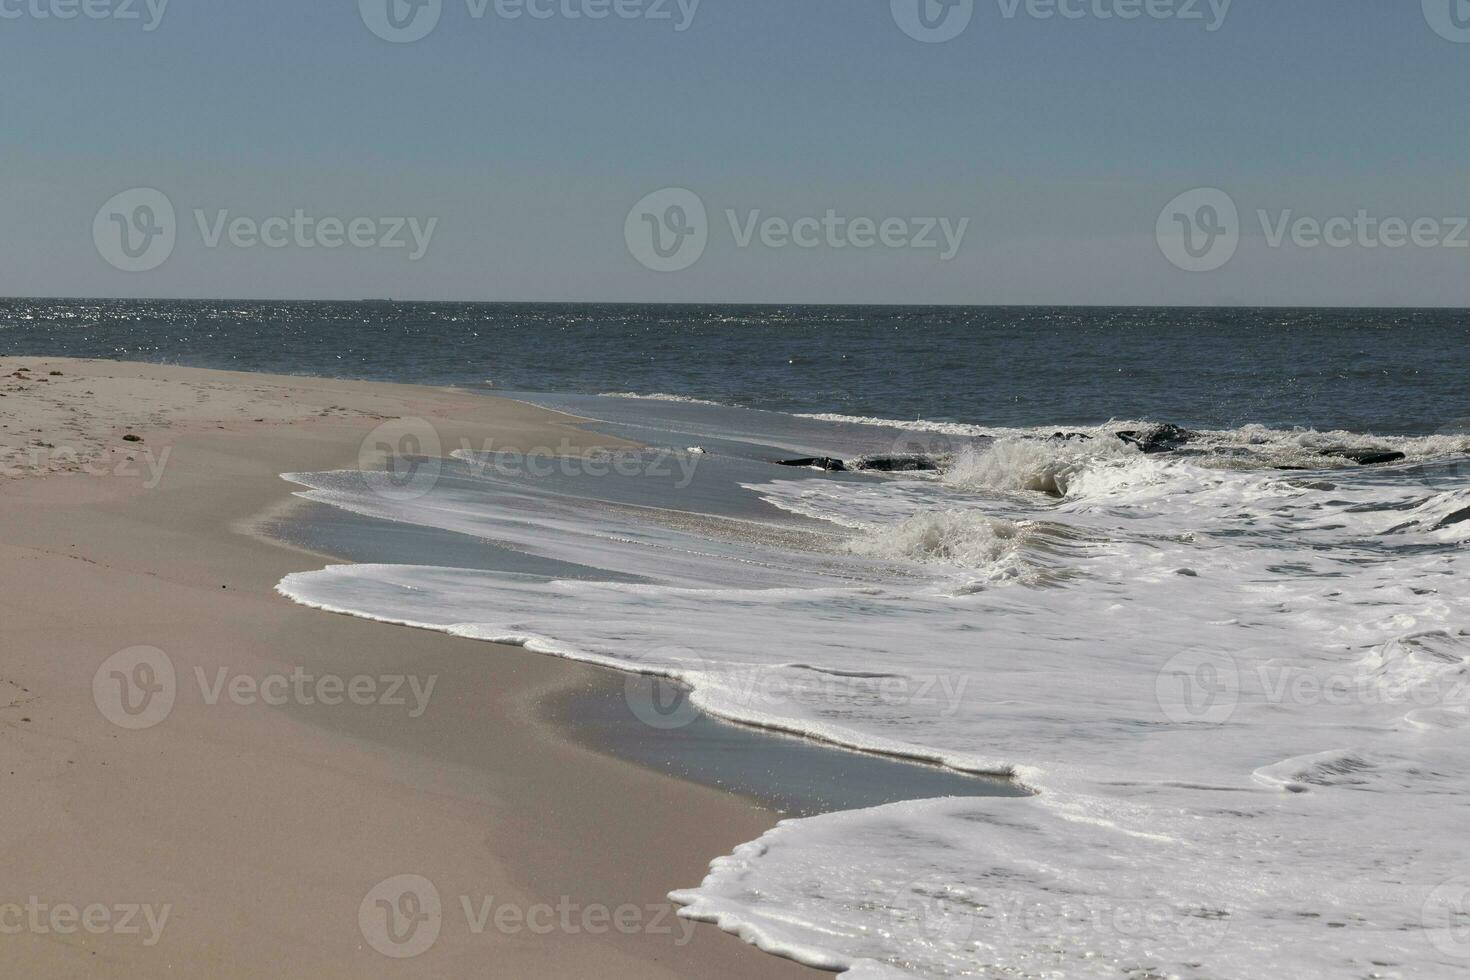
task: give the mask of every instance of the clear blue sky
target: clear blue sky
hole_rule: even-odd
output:
[[[57,0],[0,0],[0,54],[10,84],[0,109],[6,148],[0,199],[0,295],[656,301],[1425,305],[1470,305],[1470,248],[1271,248],[1255,213],[1445,219],[1470,214],[1470,126],[1465,122],[1470,45],[1441,38],[1415,0],[1236,0],[1216,32],[1205,21],[1036,18],[1002,12],[1011,0],[978,0],[967,30],[945,44],[918,43],[899,29],[888,0],[702,0],[687,31],[670,21],[503,18],[472,18],[466,0],[445,0],[439,26],[419,42],[391,44],[370,32],[354,0],[173,0],[152,32],[145,0],[135,0],[142,21],[36,18],[29,8]],[[404,250],[205,247],[194,209],[262,220],[274,215],[439,219],[426,255],[413,263]],[[821,217],[830,207],[843,217],[970,219],[961,250],[947,263],[930,249],[739,246],[724,213]],[[1154,236],[1159,212],[1175,194],[1200,186],[1223,188],[1239,206],[1243,233],[1236,257],[1216,272],[1183,273],[1163,257]],[[644,269],[626,247],[623,222],[636,201],[662,187],[688,187],[708,206],[709,247],[693,268],[665,274]],[[177,208],[177,246],[161,268],[134,274],[113,269],[94,246],[93,219],[110,196],[136,186],[161,189]],[[1084,0],[1111,9],[1129,0]]]

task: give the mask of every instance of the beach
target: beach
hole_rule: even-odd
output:
[[[91,308],[58,300],[33,338],[98,357],[165,352],[197,365],[312,370],[314,378],[90,360],[0,358],[0,504],[5,656],[0,661],[0,942],[7,965],[29,976],[481,976],[779,976],[848,969],[855,976],[1197,977],[1382,975],[1386,980],[1459,975],[1466,868],[1457,816],[1470,789],[1458,763],[1469,716],[1463,549],[1470,531],[1469,431],[1443,399],[1401,406],[1324,387],[1378,328],[1372,318],[1330,343],[1314,409],[1260,411],[1302,422],[1236,424],[1235,401],[1171,412],[1000,425],[1024,378],[951,395],[952,412],[887,394],[882,359],[850,367],[849,402],[785,385],[784,324],[725,326],[726,308],[706,310],[715,364],[743,358],[758,329],[776,351],[720,392],[673,346],[641,393],[610,385],[594,351],[646,332],[642,324],[596,339],[582,308],[479,311],[493,325],[461,359],[442,311],[347,311],[311,335],[320,308],[235,312],[232,330],[168,340],[192,319],[224,317],[220,304],[129,304],[128,332],[74,326]],[[1424,394],[1459,390],[1455,364],[1396,362]],[[1106,371],[1084,401],[1126,405],[1132,382]],[[947,375],[936,360],[912,397],[937,400]],[[940,322],[947,343],[989,344],[986,333]],[[1291,315],[1326,344],[1336,329],[1312,312]],[[1235,345],[1276,335],[1242,316]],[[1230,345],[1219,338],[1208,370],[1228,375]],[[1018,331],[1006,312],[965,314]]]
[[[252,532],[256,521],[291,500],[282,472],[355,466],[363,438],[386,418],[427,417],[443,433],[505,444],[586,446],[597,439],[559,415],[478,392],[72,359],[6,358],[1,363],[0,587],[6,652],[0,668],[0,900],[6,973],[29,977],[286,976],[813,976],[817,973],[675,916],[667,892],[698,883],[711,860],[773,828],[777,815],[737,796],[674,779],[579,746],[541,716],[546,699],[603,682],[599,669],[497,645],[334,615],[293,604],[274,591],[284,575],[321,568],[329,558],[284,547]],[[370,923],[383,885],[402,876],[431,883],[443,910],[433,939],[407,959],[379,953]],[[135,666],[161,652],[177,676],[166,718],[108,716],[109,663]]]

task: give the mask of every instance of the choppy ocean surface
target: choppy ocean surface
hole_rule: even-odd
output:
[[[1247,425],[1424,434],[1470,410],[1464,381],[1470,317],[1465,311],[1252,310],[564,305],[0,300],[0,353],[106,357],[247,370],[448,384],[492,383],[503,389],[558,392],[671,394],[781,412],[824,412],[858,417],[945,420],[996,426],[1073,425],[1144,417],[1215,429]]]
[[[0,307],[0,352],[160,359],[209,366],[473,385],[484,381],[650,447],[583,461],[507,452],[490,442],[446,445],[396,479],[354,470],[286,475],[303,497],[369,517],[493,544],[525,559],[501,570],[416,564],[338,566],[286,578],[280,590],[302,603],[678,678],[711,714],[961,769],[1015,775],[1035,796],[916,801],[791,821],[715,862],[709,877],[675,896],[693,914],[785,955],[861,977],[1452,977],[1470,968],[1470,767],[1470,599],[1465,562],[1470,520],[1470,316],[1458,312],[1007,310],[54,303],[14,300]],[[922,472],[832,472],[774,466],[780,457],[921,454],[938,468]],[[1147,453],[1113,434],[1168,420],[1195,431],[1177,451]],[[1323,452],[1385,450],[1403,457],[1368,467]]]

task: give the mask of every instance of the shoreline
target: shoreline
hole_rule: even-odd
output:
[[[908,800],[957,796],[1032,796],[1010,776],[959,770],[923,758],[880,751],[710,713],[694,704],[686,685],[664,677],[568,655],[529,650],[536,655],[570,660],[594,671],[583,683],[540,700],[540,716],[555,725],[559,733],[594,751],[736,795],[785,817],[867,808]],[[401,533],[392,521],[359,515],[324,503],[296,499],[287,507],[275,509],[251,531],[301,551],[327,565],[422,564],[493,570],[515,569],[516,554],[456,533],[420,527]],[[435,627],[357,617],[368,621],[444,633]],[[323,613],[352,616],[356,614],[327,606]]]
[[[683,685],[599,666],[589,684],[556,692],[541,701],[542,714],[575,742],[595,751],[691,782],[731,792],[784,817],[801,818],[923,799],[974,797],[1008,797],[1020,800],[1034,795],[1011,778],[967,773],[919,760],[847,747],[837,743],[729,720],[692,708],[686,720],[677,714],[691,704],[686,694],[669,698],[669,690]],[[651,727],[635,720],[626,698],[652,701],[655,683],[662,690],[657,699],[669,701],[672,720],[667,727]]]
[[[5,375],[24,365],[35,380],[4,387],[5,449],[44,443],[47,476],[6,478],[0,508],[10,533],[0,549],[12,650],[0,673],[0,836],[6,843],[0,868],[11,895],[33,895],[50,904],[167,906],[172,910],[154,946],[124,934],[29,932],[6,939],[6,960],[28,976],[151,976],[168,969],[222,976],[480,975],[489,966],[519,975],[593,973],[610,976],[816,976],[705,925],[674,918],[667,892],[699,883],[712,859],[770,829],[777,817],[741,798],[654,772],[575,744],[540,716],[544,699],[588,683],[593,668],[520,650],[316,612],[273,593],[281,575],[314,567],[311,556],[240,530],[290,494],[279,473],[341,465],[380,419],[410,415],[430,416],[450,434],[492,431],[508,443],[612,444],[552,413],[478,392],[55,358],[5,358]],[[300,671],[316,677],[385,677],[401,670],[438,678],[426,711],[410,723],[386,704],[228,703],[195,678],[254,681],[262,694],[272,678]],[[124,730],[102,717],[91,685],[103,660],[141,645],[163,651],[179,669],[176,701],[166,719],[144,730]],[[443,899],[442,928],[430,949],[403,961],[374,952],[358,915],[373,887],[405,872],[432,881]],[[585,917],[546,936],[461,914],[461,897],[483,912],[491,895],[496,909],[641,910],[637,928],[625,932]]]

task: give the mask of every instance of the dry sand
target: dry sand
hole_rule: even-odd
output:
[[[665,892],[699,882],[710,859],[768,830],[776,817],[741,799],[640,769],[571,744],[537,714],[546,695],[595,681],[592,669],[516,650],[298,608],[272,591],[282,575],[325,563],[247,533],[249,520],[289,498],[279,472],[355,465],[362,438],[384,418],[428,417],[445,436],[521,448],[598,440],[550,413],[472,392],[105,362],[7,358],[0,362],[0,770],[0,972],[13,977],[775,977],[819,974],[763,954],[720,932],[674,919]],[[427,711],[415,719],[400,706],[207,702],[196,673],[252,684],[299,669],[307,676],[438,676]],[[407,873],[431,880],[444,906],[438,941],[416,958],[392,959],[372,949],[360,925],[359,906],[380,881]],[[94,697],[93,677],[112,654],[142,645],[164,651],[177,673],[177,700],[164,721],[140,731],[108,722]]]

